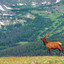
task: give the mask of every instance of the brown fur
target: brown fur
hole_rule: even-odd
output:
[[[57,48],[59,47],[57,46],[62,44],[58,42],[48,42],[46,45],[47,48],[53,49]]]
[[[61,50],[62,51],[64,55],[63,49],[61,49],[61,47],[62,43],[58,42],[47,42],[46,40],[47,34],[44,36],[45,37],[40,39],[44,42],[44,45],[48,48],[47,53],[48,56],[48,50],[51,56],[50,48],[51,49],[58,49],[59,51],[59,57],[60,55]]]

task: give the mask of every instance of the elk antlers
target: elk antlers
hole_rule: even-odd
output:
[[[49,34],[49,33],[48,31],[44,37],[45,39]]]

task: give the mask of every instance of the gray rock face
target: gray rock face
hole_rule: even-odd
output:
[[[41,2],[46,2],[44,1],[49,2],[52,4],[52,3],[56,3],[56,1],[61,1],[59,0],[2,0],[4,1],[0,0],[0,4],[12,5],[13,4],[22,3],[29,4],[29,2],[32,3],[30,2],[35,2],[41,4]]]

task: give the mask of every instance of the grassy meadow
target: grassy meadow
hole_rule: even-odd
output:
[[[62,56],[27,56],[23,57],[0,57],[0,64],[64,64],[64,57]]]

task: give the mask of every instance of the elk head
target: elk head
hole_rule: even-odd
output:
[[[45,39],[46,41],[46,37],[47,37],[49,33],[47,32],[45,36],[42,38],[40,39],[44,41]]]
[[[48,42],[46,40],[47,35],[48,36],[47,32],[46,35],[42,38],[41,39],[44,43],[45,46]]]

